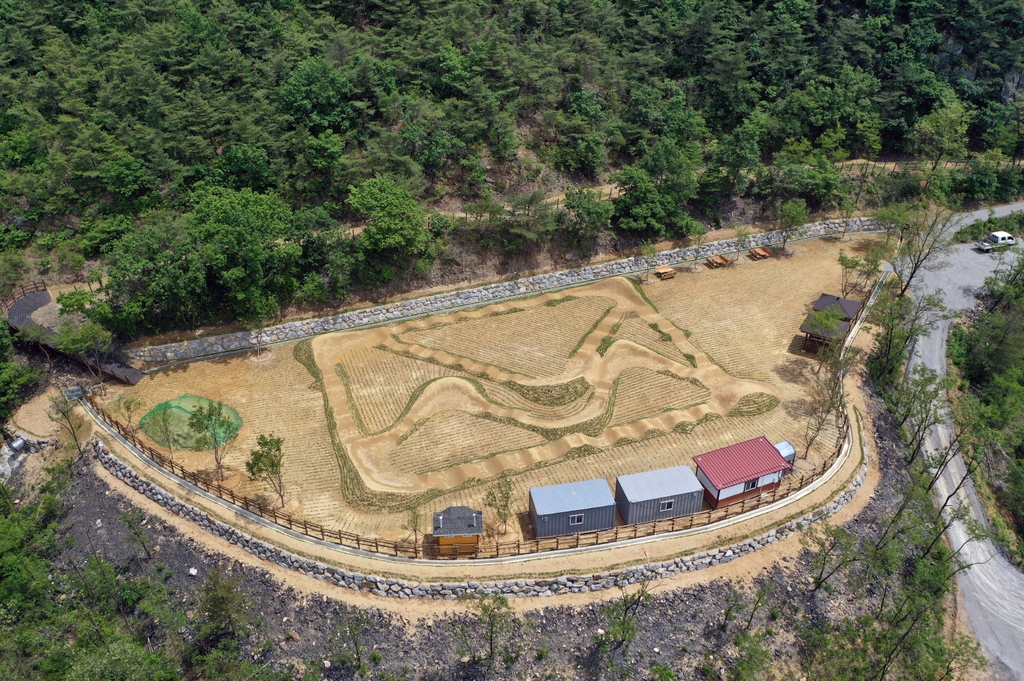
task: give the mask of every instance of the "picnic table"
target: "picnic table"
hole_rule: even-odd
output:
[[[711,268],[715,268],[725,266],[729,264],[729,261],[721,255],[715,255],[706,259],[707,266]]]
[[[660,279],[665,280],[673,278],[676,274],[676,270],[674,268],[666,266],[658,266],[654,268],[655,275]]]

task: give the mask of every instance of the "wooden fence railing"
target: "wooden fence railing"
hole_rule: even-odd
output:
[[[641,524],[623,525],[607,530],[586,532],[563,536],[481,544],[471,550],[461,550],[452,555],[450,547],[442,554],[433,538],[429,536],[419,541],[372,538],[329,528],[283,512],[261,500],[239,494],[205,474],[189,470],[141,440],[132,429],[121,423],[100,406],[89,393],[85,392],[84,397],[97,415],[155,463],[186,481],[239,507],[289,529],[317,539],[352,548],[397,557],[443,559],[466,558],[472,559],[501,558],[565,549],[599,545],[699,527],[722,521],[789,497],[822,476],[838,460],[847,441],[851,436],[850,422],[844,410],[838,416],[841,436],[835,449],[827,460],[808,472],[787,475],[780,486],[770,492],[713,510],[702,511],[697,514]]]
[[[17,286],[0,304],[0,307],[5,315],[9,312],[11,306],[18,300],[32,293],[48,289],[43,281],[34,281],[26,284]]]

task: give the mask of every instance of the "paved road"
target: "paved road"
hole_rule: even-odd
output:
[[[965,527],[958,522],[948,531],[948,538],[955,549],[967,543],[960,557],[975,565],[959,577],[968,619],[992,663],[990,670],[994,679],[1024,681],[1024,575],[1006,560],[989,541],[968,541]],[[952,309],[966,309],[973,305],[974,295],[997,264],[997,256],[983,254],[970,245],[961,245],[949,256],[949,266],[923,273],[921,283],[929,290],[943,289],[946,305]],[[946,342],[950,321],[946,320],[937,325],[928,336],[919,339],[911,364],[922,363],[941,373],[945,373]],[[965,474],[963,461],[959,457],[950,463],[938,485],[938,494],[944,498],[953,490]],[[984,513],[969,482],[960,492],[960,500],[970,505],[975,518],[984,521]],[[950,439],[950,427],[944,424],[934,428],[930,435],[932,447],[940,447]],[[997,217],[1024,210],[1024,203],[996,208]],[[987,210],[963,215],[964,223],[987,219]]]

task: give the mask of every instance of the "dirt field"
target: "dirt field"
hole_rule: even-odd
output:
[[[223,401],[238,410],[244,422],[226,457],[229,484],[250,495],[266,491],[244,475],[244,462],[258,435],[272,432],[285,438],[285,486],[289,510],[331,527],[390,538],[405,537],[408,504],[420,505],[425,530],[431,513],[457,503],[481,508],[488,485],[501,474],[512,478],[519,523],[510,523],[507,540],[523,533],[529,487],[605,476],[612,486],[617,475],[692,462],[694,455],[762,434],[774,441],[787,439],[802,451],[806,394],[812,361],[799,350],[797,330],[811,303],[823,292],[839,293],[838,250],[861,251],[866,238],[855,237],[844,242],[814,241],[792,245],[793,256],[697,273],[683,272],[673,280],[648,283],[641,293],[627,279],[613,279],[567,291],[370,330],[328,334],[301,343],[274,347],[259,357],[247,355],[187,364],[154,374],[129,391],[143,398],[147,408],[187,393]],[[825,432],[798,469],[813,467],[834,445],[835,432]],[[175,451],[174,456],[192,468],[209,469],[214,462],[211,452]]]

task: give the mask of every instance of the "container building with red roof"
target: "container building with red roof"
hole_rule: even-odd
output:
[[[697,478],[704,488],[704,499],[714,508],[737,502],[775,489],[780,483],[782,474],[792,466],[768,439],[763,436],[693,457],[697,468]]]

